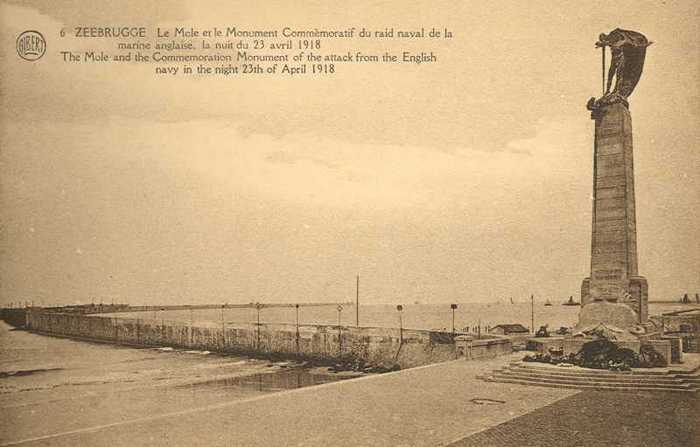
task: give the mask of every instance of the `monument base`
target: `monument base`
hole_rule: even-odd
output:
[[[551,354],[558,351],[566,355],[577,354],[582,348],[585,343],[595,340],[595,337],[585,336],[576,336],[569,335],[560,337],[534,337],[527,340],[527,350],[537,352],[543,354]],[[643,345],[648,345],[662,356],[667,365],[673,363],[682,363],[682,354],[681,349],[677,346],[679,342],[675,340],[656,338],[645,339],[632,337],[621,340],[615,340],[614,343],[620,348],[624,348],[629,349],[639,354]]]
[[[612,300],[602,299],[596,294],[595,282],[588,277],[582,281],[581,290],[581,310],[577,329],[581,329],[596,323],[601,323],[618,327],[624,329],[632,327],[636,325],[645,324],[648,320],[648,282],[643,276],[632,276],[620,284],[616,298]],[[631,314],[624,309],[614,307],[591,309],[585,312],[586,308],[590,305],[603,303],[618,306],[623,306],[632,311],[635,320],[632,324],[628,320]],[[593,315],[598,315],[602,318],[597,321],[591,319]],[[605,316],[607,311],[614,313],[609,316]],[[583,322],[582,319],[587,317],[587,321]]]
[[[579,315],[579,321],[574,331],[579,331],[594,327],[601,324],[623,330],[628,330],[635,327],[640,323],[639,316],[629,305],[604,301],[597,301],[582,306]]]

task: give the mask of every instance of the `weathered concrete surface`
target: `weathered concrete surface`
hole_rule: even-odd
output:
[[[576,391],[489,383],[474,378],[521,356],[517,354],[496,359],[476,362],[456,361],[296,390],[225,404],[183,409],[169,414],[152,417],[146,414],[136,415],[130,420],[101,426],[89,426],[32,440],[15,440],[2,445],[41,445],[64,446],[86,445],[105,446],[138,445],[161,446],[183,445],[202,446],[435,446],[452,442],[550,404],[575,393]]]

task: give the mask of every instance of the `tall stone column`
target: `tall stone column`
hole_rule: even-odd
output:
[[[626,102],[621,101],[595,108],[592,114],[595,124],[592,237],[590,277],[584,279],[581,290],[582,306],[578,326],[588,326],[600,323],[625,328],[646,322],[648,314],[648,288],[646,279],[638,275],[637,239],[636,229],[632,128],[631,117]]]

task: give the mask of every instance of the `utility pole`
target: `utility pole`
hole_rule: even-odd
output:
[[[356,327],[359,327],[359,273],[356,278]]]
[[[535,332],[534,327],[534,294],[531,294],[531,331],[534,335]]]

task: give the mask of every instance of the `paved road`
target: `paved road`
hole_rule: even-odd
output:
[[[697,396],[674,393],[653,393],[605,392],[585,391],[451,444],[450,447],[520,447],[524,446],[577,447],[607,447],[611,446],[638,447],[691,447],[700,446],[700,400]]]

